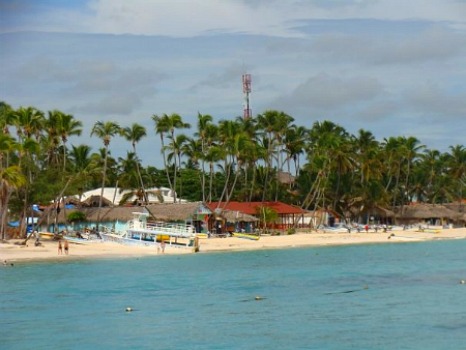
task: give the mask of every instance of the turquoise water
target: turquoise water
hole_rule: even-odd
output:
[[[0,349],[455,349],[466,348],[466,285],[458,282],[466,277],[466,240],[416,243],[308,248],[244,252],[162,256],[116,260],[84,260],[63,262],[19,263],[12,267],[0,268]],[[133,308],[134,312],[124,312],[127,307]]]

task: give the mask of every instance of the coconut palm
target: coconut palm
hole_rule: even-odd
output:
[[[131,127],[126,127],[120,130],[123,137],[127,140],[131,142],[134,154],[137,159],[136,145],[142,138],[146,136],[146,130],[143,126],[136,123],[133,123]],[[138,176],[141,189],[143,194],[145,193],[145,189],[139,165],[139,161],[136,160],[136,168]],[[146,205],[148,202],[147,195],[143,195]]]
[[[181,158],[183,154],[183,149],[185,148],[185,144],[188,142],[188,138],[185,134],[176,135],[175,138],[172,134],[167,137],[171,142],[166,146],[166,150],[169,150],[170,152],[167,157],[167,162],[173,162],[174,175],[173,182],[173,191],[172,189],[173,197],[173,202],[176,203],[177,198],[176,187],[177,183],[178,171],[180,171],[181,162]]]
[[[200,151],[201,153],[200,158],[201,164],[200,168],[201,184],[202,200],[204,203],[206,198],[205,191],[205,181],[206,183],[205,174],[205,161],[207,152],[209,147],[211,143],[211,141],[209,145],[209,129],[211,129],[213,117],[209,115],[203,115],[199,113],[198,114],[197,132],[194,135],[199,138],[200,142]]]
[[[287,169],[288,173],[291,173],[290,161],[293,161],[293,164],[295,172],[295,177],[299,176],[300,160],[300,155],[304,153],[307,138],[309,137],[309,130],[301,126],[297,126],[293,124],[287,130],[286,128],[283,141],[284,143],[284,150],[286,154],[286,158],[285,161],[287,165]]]
[[[174,200],[176,203],[175,184],[172,184],[169,172],[169,167],[166,156],[165,151],[171,147],[164,146],[164,135],[169,136],[172,141],[176,139],[175,134],[175,130],[178,129],[190,128],[190,124],[184,122],[181,116],[175,113],[170,115],[164,114],[160,117],[156,115],[152,115],[152,119],[155,123],[155,128],[156,134],[160,135],[162,146],[162,153],[164,162],[164,166],[166,170],[167,178],[170,188],[173,194]],[[176,156],[175,158],[171,157],[176,161]],[[172,182],[176,182],[175,178]]]
[[[2,240],[6,239],[5,238],[5,234],[8,212],[8,205],[11,195],[13,191],[18,189],[27,184],[26,176],[25,178],[20,167],[15,165],[0,169],[0,229]]]
[[[401,137],[401,152],[404,162],[404,169],[405,181],[404,180],[405,199],[404,204],[411,201],[412,199],[411,189],[410,185],[412,168],[419,159],[420,153],[426,146],[420,144],[420,142],[417,138],[413,137]]]
[[[2,101],[0,103],[0,129],[1,129],[3,133],[8,135],[10,134],[9,127],[13,126],[16,123],[14,122],[15,116],[14,111],[10,105]]]
[[[91,180],[95,179],[102,171],[102,167],[99,166],[99,162],[95,161],[91,156],[91,148],[87,145],[82,145],[76,146],[72,145],[69,156],[72,164],[71,167],[71,172],[75,175],[74,182],[79,194],[79,201],[81,201],[81,197],[84,192],[90,188],[90,184]]]
[[[61,113],[59,115],[59,121],[58,132],[60,136],[62,142],[63,148],[63,171],[67,170],[66,169],[67,149],[67,144],[69,136],[80,136],[82,132],[82,122],[75,119],[72,115]]]
[[[462,145],[458,145],[454,146],[450,146],[450,152],[447,156],[446,160],[446,164],[448,167],[448,172],[450,176],[454,179],[455,183],[455,190],[458,200],[464,199],[464,194],[466,187],[466,148]]]
[[[267,169],[265,182],[268,183],[268,180],[273,163],[273,160],[276,159],[277,165],[277,172],[276,170],[277,177],[282,168],[283,162],[280,158],[283,145],[283,137],[290,124],[295,120],[292,117],[281,111],[268,110],[257,116],[258,129],[262,131],[267,139],[267,150],[266,169]],[[275,200],[277,200],[278,192],[278,178],[275,181]],[[264,190],[262,201],[266,200],[265,199],[266,194]]]
[[[102,206],[103,196],[106,180],[107,165],[108,155],[108,150],[112,137],[118,134],[120,130],[120,126],[115,122],[107,121],[108,122],[97,121],[94,125],[91,131],[91,136],[95,135],[101,139],[102,139],[104,146],[104,165],[102,171],[102,180],[101,193],[99,201],[99,208],[103,207]]]

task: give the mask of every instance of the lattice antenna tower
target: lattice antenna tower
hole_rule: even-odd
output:
[[[251,92],[251,74],[243,74],[242,77],[243,90],[244,98],[244,104],[243,115],[244,119],[246,119],[251,118],[252,114],[252,112],[250,108],[250,104],[249,95]]]

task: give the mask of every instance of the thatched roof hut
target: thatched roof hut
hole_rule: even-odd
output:
[[[420,203],[416,204],[397,208],[396,214],[396,218],[401,221],[413,222],[421,220],[434,219],[439,219],[458,220],[458,213],[442,205],[437,205]]]
[[[101,196],[99,195],[95,195],[88,197],[88,198],[80,203],[80,205],[87,207],[98,207]],[[109,200],[104,197],[102,197],[102,206],[105,207],[113,207],[113,203]]]
[[[146,210],[151,214],[150,220],[165,221],[189,221],[197,214],[202,206],[202,202],[191,202],[189,203],[168,203],[152,204],[145,207],[143,206],[122,206],[104,207],[100,208],[96,207],[86,207],[62,210],[58,215],[58,223],[63,224],[67,219],[69,214],[76,211],[79,211],[85,213],[86,221],[95,223],[100,222],[127,221],[133,219],[133,212],[142,212]],[[54,222],[56,211],[53,210],[48,213],[49,217],[46,223],[50,224]]]
[[[367,212],[371,215],[375,215],[377,216],[386,218],[395,217],[395,212],[386,208],[376,206],[372,208]]]
[[[222,212],[222,216],[226,219],[226,221],[230,223],[241,222],[256,222],[260,220],[254,216],[237,211],[229,210],[225,210]]]

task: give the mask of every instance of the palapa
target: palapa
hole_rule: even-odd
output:
[[[449,219],[453,220],[457,219],[458,213],[454,211],[449,209],[442,205],[436,205],[420,203],[415,205],[405,206],[395,215],[399,218],[408,219]]]
[[[228,210],[224,210],[223,212],[222,210],[222,215],[226,220],[226,221],[231,223],[236,222],[256,222],[260,220],[254,216],[237,211]]]
[[[100,222],[127,221],[133,219],[134,215],[131,213],[138,212],[142,212],[147,210],[151,216],[150,220],[165,221],[189,221],[195,213],[201,202],[192,202],[184,203],[168,203],[152,204],[145,206],[124,206],[104,207],[100,208],[96,207],[86,207],[62,210],[59,212],[57,222],[61,224],[65,223],[65,222],[69,214],[75,211],[80,211],[84,213],[87,221],[90,222]],[[49,212],[49,222],[53,222],[56,211],[53,210]]]

